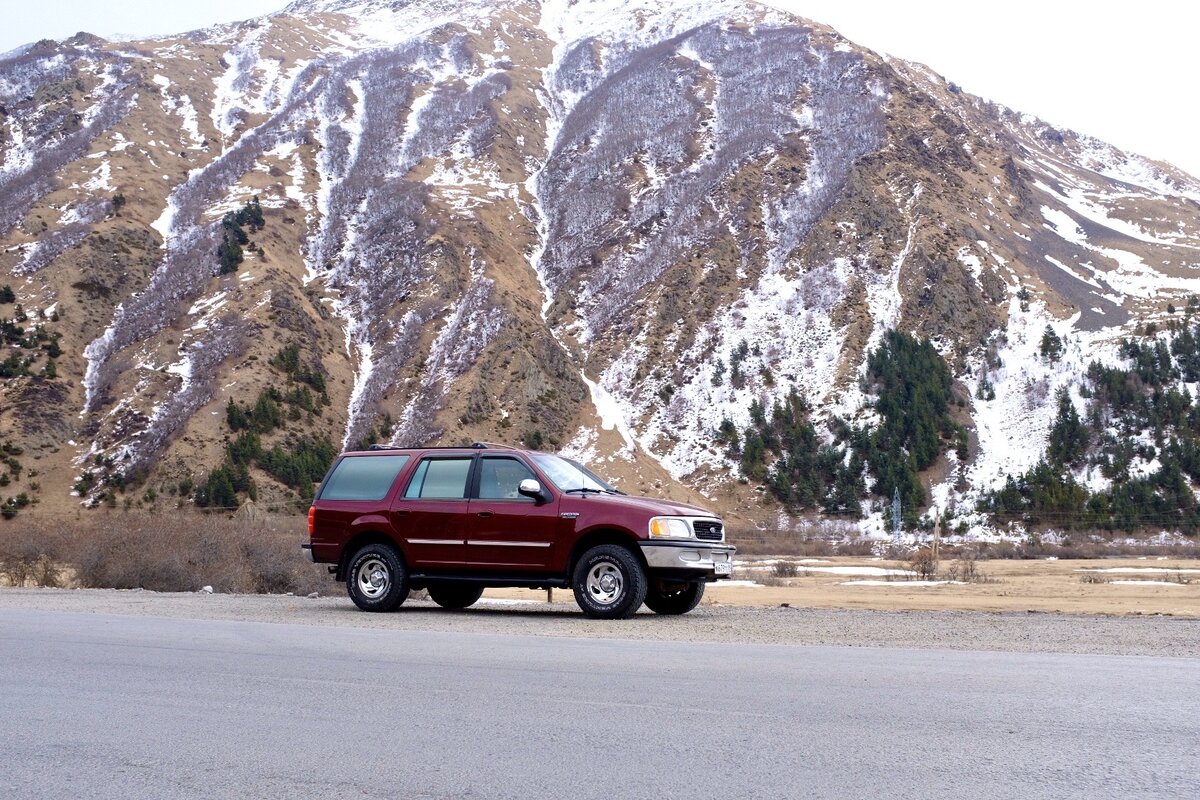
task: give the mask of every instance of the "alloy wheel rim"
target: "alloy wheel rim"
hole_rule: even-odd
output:
[[[373,557],[363,563],[358,570],[358,587],[364,596],[373,600],[378,599],[386,595],[391,585],[391,578],[390,571],[386,563],[381,558]]]
[[[622,573],[615,563],[607,561],[601,561],[590,568],[587,575],[586,584],[587,593],[592,600],[601,605],[610,605],[617,601],[622,594],[624,582]]]

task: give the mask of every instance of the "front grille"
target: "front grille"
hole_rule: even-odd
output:
[[[722,523],[717,521],[694,520],[692,524],[696,538],[709,541],[722,541]]]

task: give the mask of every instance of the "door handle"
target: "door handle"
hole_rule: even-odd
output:
[[[397,510],[393,512],[397,516],[408,516],[410,512],[407,510]]]
[[[481,517],[491,517],[493,514],[493,512],[487,511],[480,511],[482,512],[478,512],[478,516]]]

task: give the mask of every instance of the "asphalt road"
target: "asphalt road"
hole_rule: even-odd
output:
[[[18,798],[522,798],[931,798],[1193,798],[1200,794],[1200,659],[579,639],[425,631],[379,630],[0,609],[0,796]]]

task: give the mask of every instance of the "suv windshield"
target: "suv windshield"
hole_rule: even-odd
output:
[[[578,462],[558,456],[545,454],[531,454],[532,458],[540,469],[559,490],[564,492],[581,490],[614,493],[619,492]]]

